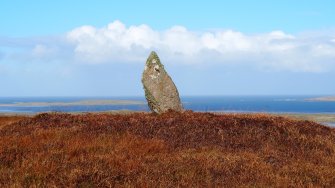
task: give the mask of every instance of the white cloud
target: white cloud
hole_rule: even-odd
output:
[[[240,32],[229,30],[224,31],[199,33],[188,31],[184,26],[175,26],[165,31],[154,31],[148,25],[133,26],[127,27],[119,21],[115,21],[104,28],[95,28],[91,26],[84,26],[70,31],[67,35],[68,40],[72,42],[76,46],[75,51],[81,55],[92,57],[92,60],[98,60],[109,59],[116,55],[115,51],[132,51],[136,47],[146,50],[151,49],[158,49],[170,54],[180,54],[186,56],[192,56],[197,55],[204,50],[213,50],[222,53],[254,52],[279,51],[288,50],[294,47],[290,40],[295,40],[294,36],[286,34],[281,31],[276,31],[266,34],[252,36],[248,36]]]
[[[60,58],[65,61],[71,62],[73,61],[87,63],[113,63],[134,62],[143,63],[151,50],[156,50],[163,59],[165,64],[172,63],[197,64],[239,64],[257,67],[268,70],[309,71],[324,71],[335,66],[335,41],[333,32],[318,32],[317,35],[310,34],[296,35],[289,34],[282,31],[273,31],[268,33],[254,34],[251,35],[236,31],[230,30],[204,31],[206,32],[191,31],[182,26],[175,26],[163,31],[154,30],[149,25],[127,26],[119,21],[115,21],[102,28],[98,28],[91,26],[84,26],[76,28],[66,34],[62,41],[50,40],[43,41],[39,40],[30,48],[30,57],[35,58],[40,58],[44,60],[52,58]]]
[[[133,56],[137,53],[132,53],[136,48],[149,49],[157,46],[156,42],[159,42],[158,33],[154,31],[147,25],[133,26],[126,28],[124,24],[119,21],[115,21],[104,28],[98,29],[91,26],[84,26],[75,29],[69,32],[66,37],[75,47],[74,49],[76,57],[80,60],[88,61],[94,63],[125,60],[129,60],[138,59]]]

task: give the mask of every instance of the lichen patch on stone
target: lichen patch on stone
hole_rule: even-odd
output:
[[[150,75],[151,79],[156,79],[157,77],[158,76],[152,75]]]

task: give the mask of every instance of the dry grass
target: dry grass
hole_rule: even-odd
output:
[[[0,115],[0,130],[7,125],[12,123],[15,122],[25,119],[29,118],[25,116],[11,115]]]
[[[178,186],[197,187],[219,186],[230,187],[274,187],[304,187],[308,186],[329,187],[335,187],[335,130],[310,121],[300,121],[279,117],[259,114],[247,115],[216,115],[208,113],[200,113],[186,112],[182,114],[171,112],[160,115],[156,115],[145,113],[137,113],[124,115],[118,114],[89,114],[75,115],[54,113],[50,114],[41,114],[30,118],[26,117],[15,122],[15,118],[21,117],[0,118],[0,176],[0,187],[125,187],[129,186],[146,187],[174,187]]]

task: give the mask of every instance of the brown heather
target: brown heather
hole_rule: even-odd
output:
[[[147,113],[135,113],[126,115],[118,114],[88,114],[74,115],[58,113],[42,114],[31,117],[0,117],[0,187],[179,187],[315,187],[335,187],[335,130],[310,121],[300,121],[262,114],[222,115],[216,115],[208,113],[196,113],[188,111],[183,113],[170,112],[159,115]]]

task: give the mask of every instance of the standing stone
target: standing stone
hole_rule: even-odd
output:
[[[149,106],[152,111],[156,113],[161,113],[166,112],[169,110],[179,111],[183,111],[183,109],[179,95],[178,91],[174,83],[168,74],[165,70],[163,65],[160,60],[157,54],[153,51],[149,56],[146,63],[142,77],[142,81],[145,93],[146,98]]]

